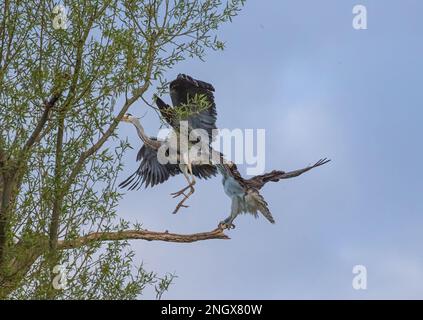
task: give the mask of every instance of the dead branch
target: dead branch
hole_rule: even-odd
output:
[[[96,232],[85,235],[72,240],[59,240],[57,246],[57,250],[62,250],[78,248],[89,244],[93,242],[113,241],[120,240],[134,240],[159,241],[181,243],[189,243],[206,240],[217,239],[230,239],[224,232],[223,228],[219,227],[211,231],[192,234],[181,234],[169,233],[168,231],[162,232],[158,232],[146,230],[128,230],[117,232]]]

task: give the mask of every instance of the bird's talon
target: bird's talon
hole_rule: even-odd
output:
[[[236,226],[232,223],[228,223],[223,221],[224,222],[220,222],[219,224],[219,228],[224,229],[229,229],[227,230],[235,229]]]

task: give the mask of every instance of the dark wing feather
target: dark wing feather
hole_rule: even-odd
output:
[[[215,166],[206,164],[204,165],[193,165],[192,167],[193,175],[201,179],[206,179],[206,180],[217,175],[217,170]]]
[[[251,186],[247,184],[245,179],[242,176],[238,170],[237,165],[233,163],[230,165],[226,164],[222,164],[221,166],[225,172],[234,178],[234,179],[245,192],[247,192],[250,187],[251,189]]]
[[[246,180],[245,181],[248,186],[259,190],[268,182],[278,182],[285,173],[286,172],[273,170],[272,172],[263,174],[264,175],[258,175]]]
[[[144,144],[137,154],[137,161],[141,161],[139,168],[129,177],[118,186],[124,188],[129,186],[129,190],[133,190],[140,187],[144,184],[145,188],[154,186],[162,183],[168,180],[170,176],[174,176],[181,173],[178,164],[162,164],[158,161],[157,156],[157,151]]]
[[[291,178],[296,177],[306,172],[315,168],[323,165],[331,161],[330,159],[324,158],[325,159],[321,159],[315,163],[315,164],[302,169],[300,169],[289,172],[284,173],[277,178],[279,179],[287,179]]]
[[[291,172],[275,171],[261,175],[259,175],[245,181],[249,186],[257,189],[261,189],[267,182],[277,182],[282,179],[287,179],[296,177],[312,169],[323,165],[331,161],[325,158],[321,159],[313,165],[305,168],[292,171]]]
[[[170,93],[173,106],[178,107],[185,105],[191,106],[192,112],[187,119],[181,119],[183,120],[187,120],[190,129],[202,129],[206,130],[211,140],[213,139],[212,131],[217,129],[216,124],[217,115],[213,92],[214,92],[214,87],[210,84],[203,81],[194,79],[192,77],[181,74],[175,80],[170,83]],[[205,97],[208,106],[206,109],[202,109],[190,103],[197,96]],[[177,127],[179,123],[170,123],[173,127]]]
[[[155,99],[156,105],[157,105],[162,116],[166,122],[172,126],[173,126],[174,118],[175,117],[173,108],[167,104],[160,98],[156,96]]]
[[[167,181],[170,177],[182,173],[178,164],[161,164],[157,158],[157,151],[147,145],[143,145],[139,151],[136,160],[141,162],[140,165],[136,171],[119,185],[119,187],[124,188],[128,187],[129,190],[139,189],[144,184],[145,187],[152,187]],[[202,165],[195,165],[192,167],[193,175],[201,179],[209,179],[217,174],[217,170],[215,166],[207,164]],[[158,140],[155,138],[150,138],[153,140]]]

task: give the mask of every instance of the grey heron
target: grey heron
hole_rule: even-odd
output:
[[[181,135],[186,134],[189,138],[192,132],[199,133],[195,142],[199,143],[203,142],[206,157],[209,155],[208,149],[217,132],[216,121],[217,115],[213,92],[215,91],[214,87],[210,84],[201,80],[197,80],[185,74],[179,74],[176,79],[170,82],[169,86],[171,99],[173,106],[168,105],[160,98],[156,96],[156,103],[163,118],[175,131],[180,145],[180,155],[179,168],[188,181],[188,185],[179,191],[172,194],[174,197],[185,196],[174,211],[178,211],[180,207],[184,206],[184,202],[195,192],[196,176],[193,166],[195,161],[203,162],[193,158],[190,151],[194,143],[188,140],[183,146]],[[187,125],[186,132],[181,132],[184,121]],[[184,193],[189,189],[188,195]],[[208,165],[209,170],[213,170]]]
[[[122,119],[123,122],[132,123],[135,127],[138,135],[144,144],[140,149],[137,155],[137,160],[140,164],[137,170],[119,185],[119,187],[124,188],[129,186],[129,190],[139,189],[144,184],[146,188],[150,186],[153,187],[166,181],[173,176],[183,173],[188,182],[190,177],[189,177],[186,171],[186,166],[179,164],[168,163],[164,164],[159,161],[158,156],[158,152],[165,142],[153,137],[149,137],[146,133],[138,118],[133,116],[130,114],[125,114]],[[190,173],[200,179],[207,179],[218,174],[215,166],[208,164],[198,164],[194,163],[190,168]],[[186,207],[183,202],[178,204],[178,205],[173,213],[175,213],[182,207]],[[181,156],[179,153],[178,158]]]

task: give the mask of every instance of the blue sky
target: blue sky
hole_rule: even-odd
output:
[[[242,215],[235,222],[237,228],[229,232],[231,241],[215,240],[189,244],[179,244],[136,241],[132,242],[139,263],[143,262],[145,268],[161,273],[174,272],[178,277],[164,299],[316,299],[423,298],[423,209],[422,194],[423,162],[422,139],[423,99],[422,80],[423,60],[422,21],[423,2],[416,0],[326,1],[282,0],[249,1],[239,16],[220,30],[220,36],[228,43],[224,53],[210,53],[206,62],[189,60],[179,65],[167,75],[170,80],[179,73],[186,73],[215,85],[219,128],[266,128],[266,170],[293,170],[312,163],[323,157],[332,158],[331,163],[295,179],[267,185],[262,192],[269,204],[277,224],[272,225],[262,218]],[[176,177],[158,188],[128,192],[120,203],[119,214],[128,219],[141,222],[150,230],[190,233],[212,230],[230,211],[230,199],[224,194],[220,177],[207,182],[198,182],[195,195],[188,200],[190,207],[172,216],[176,201],[168,195],[186,185],[183,177]],[[352,28],[352,7],[357,4],[365,4],[368,10],[368,30],[357,31]],[[368,274],[368,288],[364,292],[352,289],[353,265],[366,265]],[[143,122],[149,134],[157,134],[159,122],[154,112],[149,111]],[[135,157],[137,149],[126,154],[126,165],[122,180],[136,169]],[[119,133],[122,137],[128,136],[134,147],[139,145],[138,139],[132,127],[122,123]],[[141,105],[131,108],[131,113],[142,116],[148,108]],[[154,291],[146,291],[144,298],[154,298]]]

